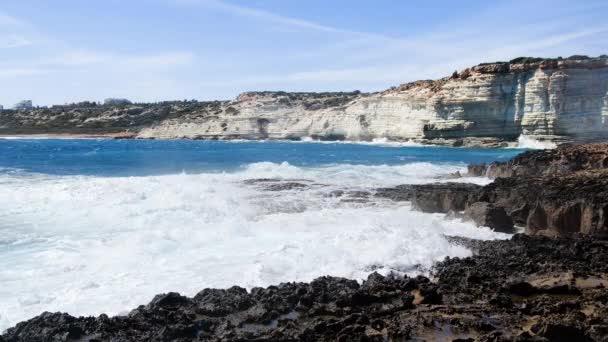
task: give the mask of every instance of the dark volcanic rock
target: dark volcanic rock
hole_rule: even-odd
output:
[[[499,178],[489,185],[485,186],[470,199],[471,203],[482,201],[491,203],[496,206],[505,208],[515,223],[526,227],[526,232],[530,234],[541,234],[557,236],[567,236],[575,233],[594,234],[608,234],[608,170],[597,170],[595,171],[582,171],[562,176],[544,177],[519,177]]]
[[[424,212],[435,213],[446,213],[452,211],[461,211],[465,209],[465,206],[470,195],[482,187],[474,184],[460,183],[435,183],[433,184],[411,185],[401,185],[391,188],[382,188],[377,190],[376,196],[386,198],[397,201],[411,201],[414,208]]]
[[[414,192],[413,185],[403,184],[405,185],[400,185],[390,188],[381,188],[376,190],[375,196],[377,197],[386,198],[395,201],[411,201],[413,197]]]
[[[310,185],[304,182],[310,183],[310,180],[302,180],[296,179],[290,180],[286,180],[271,178],[258,178],[256,179],[248,179],[242,182],[247,185],[257,185],[262,186],[264,190],[271,191],[280,191],[302,189],[308,188]]]
[[[414,278],[372,274],[362,283],[342,278],[322,277],[308,283],[287,283],[249,291],[236,287],[225,290],[205,289],[192,298],[173,293],[156,296],[149,305],[139,307],[126,316],[73,317],[63,313],[45,313],[8,330],[0,337],[0,341],[404,341],[408,340],[543,341],[564,340],[605,341],[608,322],[608,239],[581,237],[570,239],[556,239],[515,235],[510,241],[475,241],[452,237],[451,242],[466,245],[477,253],[473,257],[448,259],[437,264],[434,273],[434,281],[422,276]]]
[[[460,211],[464,210],[470,194],[482,187],[474,184],[460,183],[436,183],[432,184],[417,185],[413,186],[414,190],[412,203],[415,208],[425,212],[436,213],[446,213],[452,211]]]
[[[514,226],[513,221],[509,215],[508,215],[503,207],[497,207],[490,203],[486,202],[475,202],[465,208],[465,216],[474,221],[477,225],[489,227],[499,232],[508,233],[514,233]]]
[[[604,169],[608,168],[608,142],[575,145],[571,144],[564,144],[553,150],[528,151],[521,154],[506,162],[495,162],[488,165],[485,169],[483,164],[475,164],[469,167],[470,174],[486,175],[492,178],[502,177],[525,176],[529,176],[533,177],[562,175],[577,171],[586,170]]]
[[[471,164],[467,165],[467,175],[473,177],[479,177],[486,176],[487,164],[483,163],[479,163],[481,164]]]
[[[577,233],[596,235],[608,235],[608,143],[591,143],[579,145],[564,145],[556,150],[534,151],[524,153],[507,162],[486,164],[469,165],[468,175],[486,175],[497,177],[494,182],[482,187],[470,184],[449,183],[418,185],[404,185],[387,189],[379,189],[376,195],[394,200],[410,200],[414,207],[426,212],[439,212],[460,211],[466,208],[464,216],[483,226],[488,226],[503,232],[512,232],[514,224],[525,227],[528,234],[537,234],[553,236],[567,236]]]

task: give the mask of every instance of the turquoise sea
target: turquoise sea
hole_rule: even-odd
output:
[[[361,279],[374,270],[412,274],[428,272],[433,262],[448,256],[468,256],[471,251],[446,241],[445,234],[484,239],[504,238],[508,236],[437,214],[425,214],[412,210],[408,202],[398,203],[373,197],[376,188],[401,184],[456,181],[486,184],[491,180],[483,178],[450,179],[450,173],[465,171],[467,163],[509,159],[523,150],[518,149],[453,148],[387,143],[252,142],[234,141],[62,139],[0,139],[0,330],[45,311],[63,311],[76,315],[121,314],[150,300],[157,293],[176,291],[192,296],[204,287],[263,286],[288,281],[309,281],[319,276],[330,275]],[[295,187],[271,187],[286,182],[300,184]]]

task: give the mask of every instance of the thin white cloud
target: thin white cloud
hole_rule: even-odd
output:
[[[45,71],[37,68],[11,68],[9,69],[0,69],[0,79],[11,78],[19,77],[30,76],[42,73]]]
[[[370,38],[387,41],[403,42],[407,41],[381,34],[372,33],[346,29],[309,20],[282,15],[270,11],[237,5],[221,0],[170,0],[176,4],[186,6],[200,6],[230,13],[238,16],[262,20],[273,23],[280,24],[294,28],[304,29],[313,31],[342,34],[364,38]]]
[[[27,46],[32,45],[32,41],[21,35],[17,34],[8,34],[6,35],[0,35],[0,49],[3,48],[5,49],[10,48],[14,48],[23,47]]]
[[[520,53],[528,51],[536,51],[557,46],[565,43],[586,37],[597,35],[608,32],[608,26],[602,26],[604,27],[599,27],[582,30],[551,35],[535,40],[527,41],[520,44],[516,44],[502,48],[496,49],[493,53],[507,54]]]
[[[7,26],[14,26],[12,27],[19,26],[25,26],[26,22],[13,16],[0,12],[0,27]]]
[[[167,52],[148,55],[126,56],[115,56],[114,61],[118,64],[122,64],[130,67],[145,68],[168,67],[190,65],[194,60],[194,54],[190,52],[175,51],[173,52]]]
[[[145,54],[124,54],[103,52],[84,50],[73,50],[61,54],[57,56],[40,61],[38,64],[44,66],[57,67],[75,67],[98,66],[105,65],[113,67],[121,67],[141,69],[178,66],[191,64],[194,59],[194,54],[190,52],[178,51],[174,51]]]
[[[203,6],[232,13],[233,14],[245,17],[257,18],[291,26],[325,32],[346,32],[346,31],[330,26],[306,20],[276,14],[272,12],[236,5],[220,0],[174,0],[175,3],[181,5],[192,5]]]

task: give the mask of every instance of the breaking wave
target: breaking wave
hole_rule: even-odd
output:
[[[516,148],[535,149],[553,149],[557,147],[556,143],[549,141],[543,141],[536,139],[533,136],[519,135]]]
[[[262,286],[288,281],[309,281],[319,276],[330,275],[361,279],[374,269],[384,272],[420,273],[445,256],[469,256],[470,250],[448,243],[443,235],[457,235],[483,239],[501,238],[506,236],[456,220],[447,219],[443,216],[412,211],[409,205],[369,197],[368,201],[344,201],[330,194],[337,190],[372,191],[376,187],[408,183],[434,182],[450,173],[464,170],[464,165],[420,163],[392,166],[380,165],[372,166],[339,164],[306,168],[283,163],[249,163],[236,172],[167,175],[138,177],[56,176],[15,172],[0,174],[0,284],[0,330],[45,311],[60,311],[78,315],[118,314],[149,301],[157,293],[176,291],[191,296],[205,287]],[[267,178],[304,183],[307,187],[281,191],[268,191],[263,184],[248,184],[244,180]],[[482,184],[488,180],[474,179]]]

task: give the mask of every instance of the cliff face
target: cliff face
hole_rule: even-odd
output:
[[[47,128],[57,130],[98,130],[129,131],[140,138],[192,138],[299,139],[303,137],[326,139],[370,140],[375,138],[432,140],[484,137],[512,140],[521,134],[539,136],[560,136],[572,138],[608,135],[608,57],[603,56],[596,58],[576,58],[551,60],[529,59],[516,59],[509,63],[482,64],[456,73],[451,77],[433,81],[417,81],[372,94],[352,93],[308,93],[256,92],[242,93],[234,101],[187,103],[172,103],[94,108],[73,108],[48,112],[35,111],[4,114],[0,117],[0,133],[12,134],[15,130],[34,131]]]

